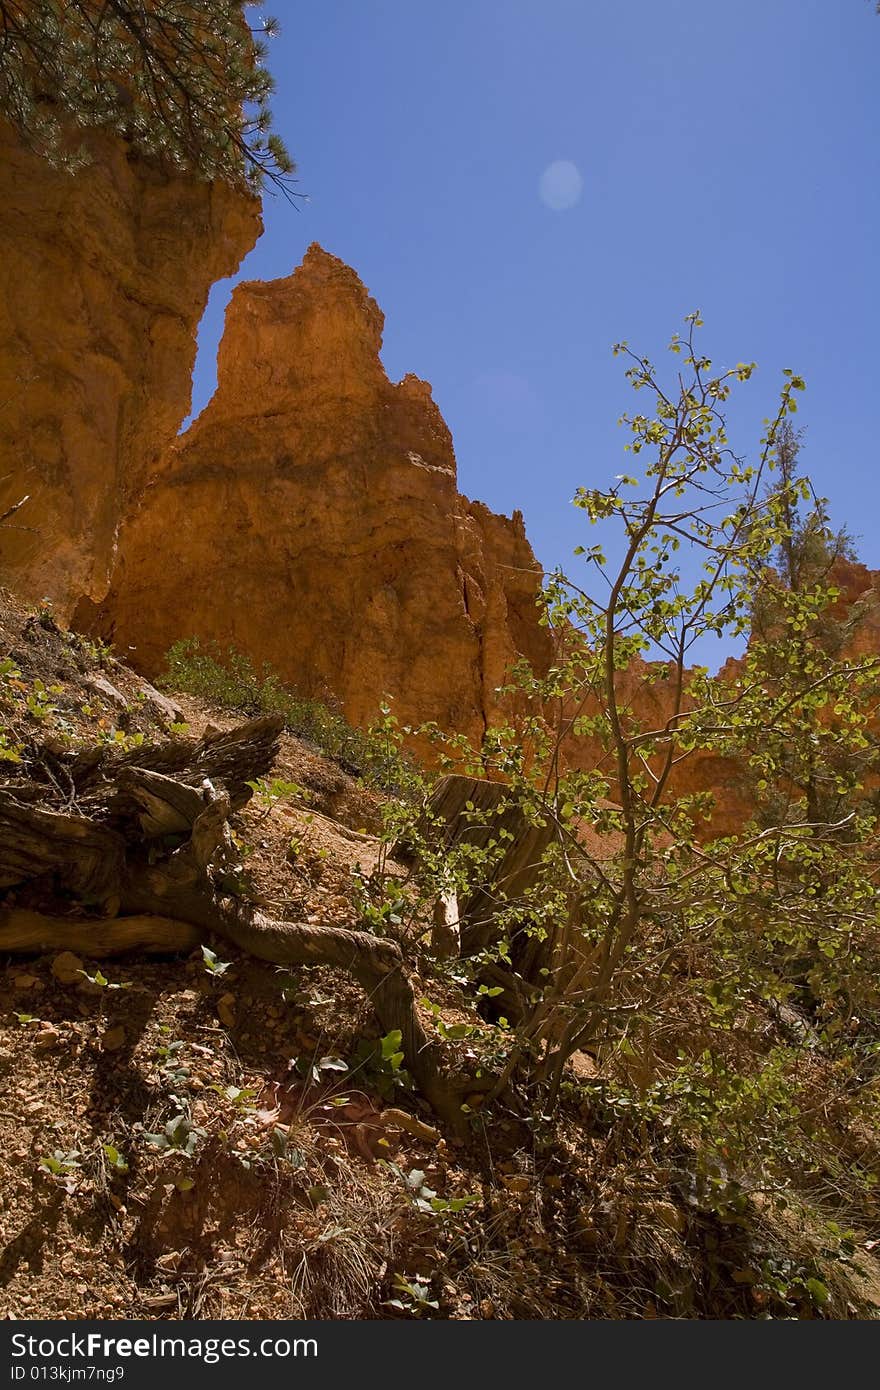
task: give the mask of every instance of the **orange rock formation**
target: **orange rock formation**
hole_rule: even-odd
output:
[[[260,231],[258,200],[224,186],[162,173],[117,141],[93,136],[93,161],[74,178],[53,170],[0,127],[0,240],[0,512],[28,492],[31,499],[0,531],[0,575],[27,598],[52,597],[60,614],[107,636],[142,672],[155,676],[172,641],[189,635],[235,647],[273,668],[302,694],[339,700],[353,724],[371,721],[386,694],[404,722],[432,721],[476,740],[501,713],[497,692],[521,655],[542,671],[552,659],[552,638],[536,617],[539,572],[518,512],[509,520],[458,494],[453,442],[427,385],[412,375],[392,384],[379,361],[384,317],[354,271],[316,245],[286,280],[240,284],[234,293],[220,350],[218,390],[184,437],[173,440],[189,404],[196,329],[212,282],[232,273]],[[732,828],[748,807],[740,772],[724,760],[697,756],[679,766],[678,790],[717,789],[721,823]],[[621,694],[648,725],[663,726],[665,688],[636,663],[621,678]],[[880,575],[848,561],[839,567],[843,607],[880,588]],[[858,651],[880,651],[880,603],[858,634]],[[599,741],[579,742],[567,755],[584,767],[602,759]]]
[[[518,512],[511,521],[458,494],[452,439],[426,383],[412,376],[391,384],[379,359],[384,317],[354,271],[314,244],[297,270],[284,281],[240,283],[232,297],[220,350],[217,393],[193,426],[168,450],[120,535],[118,567],[95,624],[140,670],[155,675],[171,642],[191,635],[232,645],[274,668],[304,695],[337,697],[352,723],[373,719],[384,694],[394,696],[394,710],[404,721],[438,720],[443,726],[478,738],[497,710],[496,692],[519,654],[542,666],[550,657],[549,639],[534,610],[539,573]]]
[[[92,161],[73,176],[54,170],[0,125],[0,483],[0,514],[27,493],[30,500],[0,530],[0,575],[30,600],[50,596],[63,617],[82,594],[101,599],[106,590],[119,522],[178,429],[189,406],[196,331],[213,281],[233,273],[261,230],[258,200],[227,186],[160,172],[121,142],[96,135],[91,140]]]

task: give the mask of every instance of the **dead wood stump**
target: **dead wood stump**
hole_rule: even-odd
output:
[[[462,1121],[460,1103],[439,1072],[435,1049],[424,1030],[399,946],[365,932],[269,919],[228,886],[240,868],[228,816],[252,795],[247,784],[268,772],[276,756],[281,721],[271,716],[201,740],[181,740],[122,753],[99,749],[67,759],[67,807],[49,810],[38,802],[51,793],[36,780],[11,780],[0,788],[0,890],[36,885],[98,915],[65,917],[0,906],[0,952],[76,949],[97,957],[135,950],[149,951],[190,949],[211,932],[261,959],[282,965],[330,965],[346,970],[362,985],[385,1031],[400,1030],[407,1066],[420,1089],[440,1117],[459,1128]]]
[[[494,944],[501,934],[497,919],[499,911],[523,900],[529,889],[539,881],[545,853],[557,832],[550,816],[531,819],[506,784],[452,773],[437,781],[419,825],[420,833],[437,838],[449,849],[463,843],[491,852],[485,876],[477,881],[468,894],[459,894],[458,906],[461,953],[470,956]],[[523,929],[512,943],[514,967],[523,979],[534,980],[543,963],[542,943]],[[406,856],[407,846],[402,844],[397,850]]]

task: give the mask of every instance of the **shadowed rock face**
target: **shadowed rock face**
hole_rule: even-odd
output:
[[[261,229],[258,199],[225,186],[160,172],[113,138],[92,137],[92,162],[72,176],[52,169],[0,124],[0,478],[0,513],[27,493],[30,501],[0,531],[0,575],[30,600],[51,596],[61,617],[69,617],[79,597],[103,598],[113,560],[118,523],[177,431],[189,407],[196,330],[213,281],[233,273]]]
[[[155,674],[171,641],[189,635],[230,644],[271,665],[304,695],[337,698],[355,724],[371,720],[385,694],[393,696],[395,712],[406,721],[437,720],[444,726],[478,738],[498,707],[495,692],[520,654],[542,667],[550,658],[549,638],[536,619],[537,566],[518,513],[511,521],[459,496],[452,439],[426,384],[412,376],[391,384],[379,359],[384,317],[352,269],[314,245],[299,268],[284,281],[241,283],[234,292],[219,353],[217,393],[194,425],[167,451],[119,537],[119,563],[94,625],[142,670]]]

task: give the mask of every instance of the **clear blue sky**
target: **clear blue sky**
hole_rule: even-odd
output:
[[[384,365],[395,380],[410,370],[427,379],[455,437],[461,490],[503,512],[520,507],[537,554],[546,567],[567,563],[585,523],[569,501],[578,484],[602,484],[622,469],[624,436],[614,423],[631,398],[610,345],[620,337],[657,358],[690,309],[703,309],[705,348],[718,364],[756,359],[761,370],[741,392],[732,443],[753,451],[785,366],[804,374],[808,387],[796,422],[808,427],[803,462],[831,502],[833,519],[856,532],[865,562],[880,567],[878,438],[880,306],[880,19],[869,0],[374,0],[286,0],[274,7],[284,31],[270,46],[276,124],[299,164],[300,211],[267,196],[264,237],[242,267],[240,279],[288,275],[313,239],[355,267],[386,313]],[[193,406],[201,409],[213,389],[213,358],[231,283],[215,287],[201,335]],[[580,200],[561,211],[541,200],[541,175],[555,161],[573,162],[583,179]]]

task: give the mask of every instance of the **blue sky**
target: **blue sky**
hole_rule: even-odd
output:
[[[808,427],[802,461],[831,502],[833,519],[856,533],[864,561],[880,567],[878,433],[880,390],[880,124],[880,19],[869,0],[519,0],[286,0],[273,8],[284,29],[270,47],[276,125],[298,162],[298,189],[309,197],[297,212],[278,198],[265,198],[266,232],[237,278],[270,278],[289,274],[313,239],[355,267],[386,313],[384,364],[394,380],[410,370],[429,380],[455,438],[461,490],[500,511],[522,510],[534,549],[545,566],[567,565],[586,523],[569,502],[578,484],[601,485],[623,469],[623,434],[615,422],[632,397],[610,346],[619,338],[658,358],[686,313],[700,307],[706,322],[701,342],[719,365],[754,359],[760,367],[732,412],[733,444],[753,452],[786,366],[807,377],[797,423]],[[215,287],[202,329],[193,400],[197,412],[213,391],[214,355],[231,282]],[[541,198],[542,176],[559,160],[574,165],[582,183],[578,201],[560,210]]]

